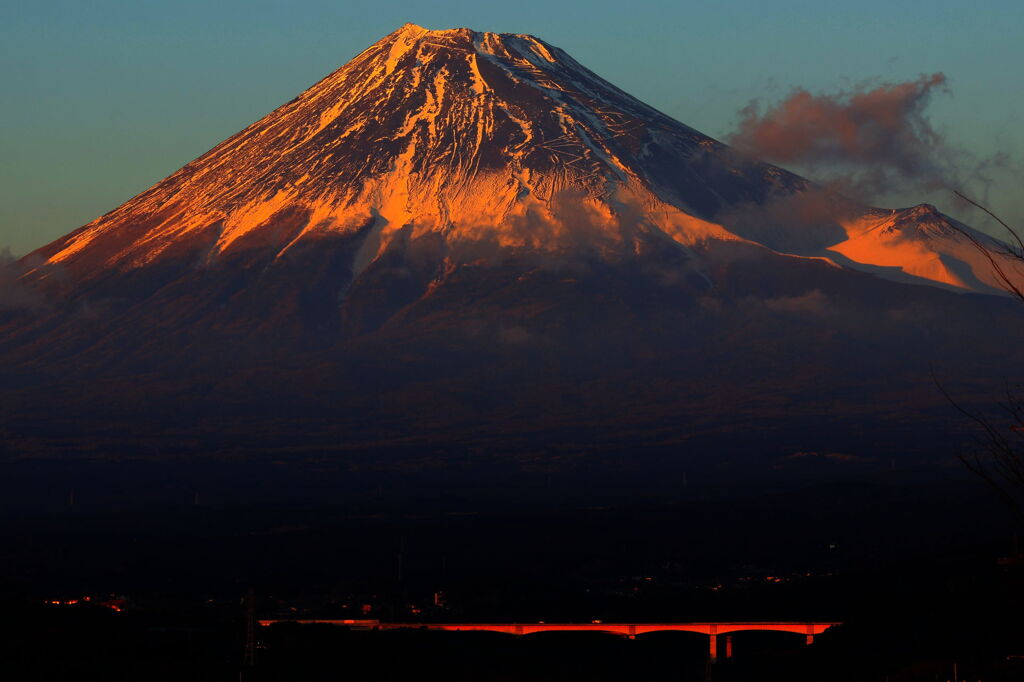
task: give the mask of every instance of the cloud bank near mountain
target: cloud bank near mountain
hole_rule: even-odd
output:
[[[741,110],[739,124],[726,141],[744,153],[805,172],[819,182],[859,199],[874,201],[895,195],[925,195],[956,190],[986,198],[993,173],[1010,167],[1010,156],[1004,152],[982,158],[952,143],[932,123],[927,109],[937,93],[950,91],[946,75],[940,72],[897,83],[866,84],[830,93],[815,93],[796,87],[782,101],[766,105],[756,99]]]

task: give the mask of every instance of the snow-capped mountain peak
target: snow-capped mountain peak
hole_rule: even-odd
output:
[[[886,213],[865,207],[850,218],[849,202],[842,207],[843,239],[816,240],[816,247],[791,250],[784,245],[806,242],[798,224],[780,226],[784,238],[765,241],[729,222],[735,207],[763,207],[777,198],[799,198],[811,184],[779,168],[740,156],[721,143],[653,109],[591,72],[562,50],[530,35],[478,32],[465,28],[430,30],[407,23],[305,91],[130,201],[34,254],[31,262],[43,262],[29,277],[43,278],[51,265],[78,279],[174,262],[190,267],[214,265],[235,254],[258,253],[276,260],[322,237],[357,236],[364,241],[352,269],[355,277],[387,251],[393,239],[436,235],[445,245],[482,241],[512,250],[560,251],[578,249],[583,242],[597,252],[620,255],[638,252],[647,243],[675,244],[683,250],[710,240],[751,241],[792,255],[826,257],[843,266],[960,289],[994,291],[983,262],[967,257],[955,228],[931,206]]]

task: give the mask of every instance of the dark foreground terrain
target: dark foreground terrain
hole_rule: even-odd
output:
[[[609,622],[732,620],[837,620],[845,623],[805,647],[799,635],[742,632],[734,637],[735,657],[710,669],[715,680],[950,680],[955,663],[961,680],[1019,680],[1024,678],[1024,628],[1017,617],[1024,603],[1021,567],[998,559],[1013,553],[1004,513],[983,485],[958,468],[903,470],[891,463],[820,462],[807,456],[782,476],[748,479],[666,468],[653,477],[594,470],[510,471],[487,487],[446,485],[429,473],[376,474],[356,487],[327,470],[290,469],[293,478],[272,483],[275,467],[257,462],[207,470],[202,487],[184,465],[107,462],[89,470],[57,462],[6,464],[1,592],[14,633],[5,640],[4,674],[11,679],[237,680],[246,646],[246,593],[254,590],[258,618],[365,618],[402,621]],[[256,680],[406,679],[441,675],[451,680],[706,679],[707,638],[701,635],[662,633],[627,639],[592,633],[551,633],[518,638],[493,633],[373,632],[285,624],[259,628],[255,667],[246,674]],[[227,490],[249,490],[250,501],[226,500]],[[151,498],[130,494],[149,485]]]

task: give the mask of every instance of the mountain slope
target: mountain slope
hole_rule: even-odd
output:
[[[746,158],[621,92],[554,47],[530,36],[424,29],[407,24],[292,100],[125,204],[23,259],[21,282],[46,302],[0,316],[0,381],[6,389],[1,428],[30,451],[44,422],[63,445],[148,439],[180,448],[279,448],[388,447],[420,437],[507,444],[627,440],[671,447],[695,437],[777,438],[780,448],[878,447],[905,448],[923,418],[939,443],[949,427],[927,368],[934,362],[978,386],[1022,363],[1021,350],[1008,342],[1024,329],[1014,301],[962,292],[996,292],[987,264],[961,235],[969,229],[924,206],[894,212],[855,205],[781,169]]]
[[[607,83],[558,49],[530,36],[473,32],[467,29],[432,31],[408,24],[378,42],[319,83],[132,200],[31,256],[28,261],[44,263],[28,280],[45,280],[48,267],[57,266],[74,280],[88,280],[109,268],[128,270],[175,259],[200,268],[229,254],[259,252],[278,260],[305,241],[325,236],[365,234],[351,274],[355,278],[399,235],[439,234],[445,243],[470,241],[543,251],[573,251],[582,243],[612,253],[635,251],[637,240],[669,237],[685,246],[711,239],[734,240],[744,234],[729,214],[736,207],[770,206],[777,199],[800,202],[810,183],[770,165],[739,157],[723,145],[671,119]],[[789,254],[831,257],[846,266],[903,266],[893,248],[867,247],[859,235],[870,228],[848,229],[877,219],[870,208],[847,213],[851,203],[834,198],[845,210],[826,217],[827,229],[791,220],[781,228],[791,240],[805,241],[804,233],[832,231],[820,250],[778,248],[771,240],[753,240]],[[910,261],[903,271],[921,281],[991,292],[984,265],[971,258],[958,260],[967,276],[952,276],[947,267],[920,265],[946,250],[943,241],[932,238],[919,256],[902,249]],[[917,214],[909,211],[900,222],[915,224]]]
[[[561,52],[532,37],[473,33],[467,30],[431,31],[408,25],[385,38],[304,93],[124,205],[41,251],[48,261],[76,272],[98,266],[131,268],[192,251],[206,262],[227,252],[271,246],[281,255],[297,242],[327,232],[347,233],[373,222],[375,243],[414,222],[417,232],[441,231],[476,237],[493,229],[502,243],[547,246],[529,234],[514,234],[507,224],[546,210],[560,194],[583,197],[599,212],[610,212],[609,196],[622,186],[660,185],[710,216],[721,202],[717,194],[726,190],[734,200],[759,200],[765,191],[763,175],[774,173],[795,184],[800,181],[767,166],[757,166],[725,188],[710,182],[699,170],[722,146],[666,117],[611,86]],[[683,160],[694,169],[659,167]]]

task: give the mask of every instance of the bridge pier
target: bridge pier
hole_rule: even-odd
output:
[[[728,633],[725,637],[725,657],[727,660],[732,658],[733,654],[733,648],[732,635]]]
[[[709,659],[712,663],[717,662],[718,641],[717,624],[711,624],[708,629],[709,641]]]
[[[807,627],[806,641],[806,645],[810,646],[814,640],[814,629],[812,625],[808,624]]]

